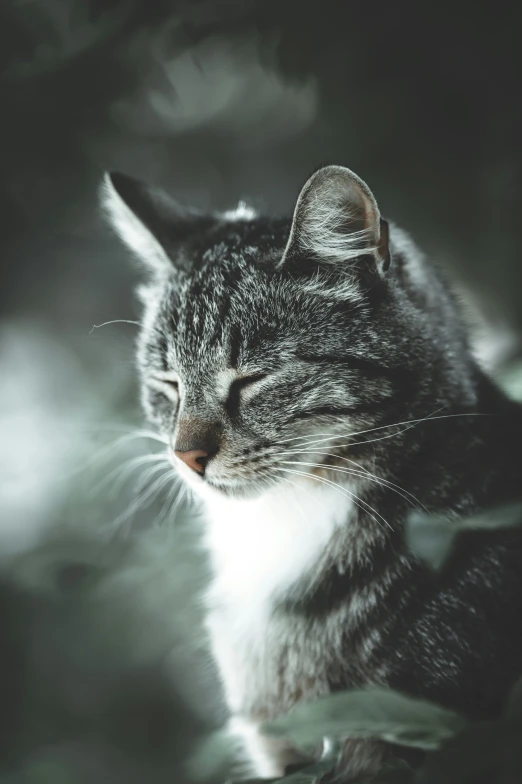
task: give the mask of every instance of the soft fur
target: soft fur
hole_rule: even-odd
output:
[[[522,667],[522,540],[518,533],[468,535],[461,543],[444,572],[436,577],[412,558],[403,544],[403,525],[410,509],[442,513],[453,519],[520,496],[519,446],[522,429],[520,409],[504,398],[474,362],[454,298],[440,273],[402,230],[382,220],[375,198],[365,183],[343,167],[325,167],[304,185],[292,220],[260,217],[243,206],[236,214],[202,215],[182,209],[162,194],[119,174],[105,179],[104,202],[118,232],[148,269],[149,282],[141,292],[145,307],[138,353],[145,411],[175,449],[204,449],[212,454],[201,477],[173,457],[174,466],[202,500],[207,520],[206,540],[215,574],[207,596],[209,634],[233,720],[233,732],[242,727],[254,774],[278,775],[293,752],[268,746],[255,728],[301,700],[348,687],[378,682],[424,696],[477,717],[493,716]],[[347,741],[343,764],[348,777],[378,768],[388,750],[382,744]]]

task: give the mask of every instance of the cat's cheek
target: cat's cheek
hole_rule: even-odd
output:
[[[146,393],[143,393],[141,398],[142,408],[148,422],[158,428],[163,430],[164,424],[164,418],[162,414],[161,406],[158,403],[157,399]]]
[[[168,398],[164,393],[146,385],[142,392],[142,406],[148,421],[156,427],[165,435],[169,436],[175,425],[179,403],[177,399],[173,400]]]
[[[167,440],[170,436],[172,429],[170,421],[170,418],[152,408],[144,408],[147,421],[154,427],[157,432]]]

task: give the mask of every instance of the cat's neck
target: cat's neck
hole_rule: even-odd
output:
[[[353,496],[354,490],[343,489],[309,481],[293,485],[285,484],[251,500],[216,498],[206,502],[207,527],[205,541],[210,554],[215,577],[209,598],[218,602],[225,601],[232,596],[248,597],[249,603],[268,603],[286,594],[295,584],[316,568],[337,530],[350,526],[350,521],[357,509]]]

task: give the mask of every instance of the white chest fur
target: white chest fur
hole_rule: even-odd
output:
[[[263,669],[263,654],[274,600],[314,566],[337,527],[348,522],[352,501],[333,487],[319,485],[300,488],[286,486],[253,500],[213,499],[207,506],[208,525],[206,543],[210,553],[214,577],[208,593],[208,613],[207,622],[213,653],[221,675],[228,704],[232,712],[241,712],[245,707],[245,689],[264,688],[262,683],[253,684],[257,672]]]

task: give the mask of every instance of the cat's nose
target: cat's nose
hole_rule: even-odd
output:
[[[219,452],[221,435],[221,425],[217,422],[201,420],[197,417],[182,416],[179,421],[175,439],[173,446],[175,456],[196,473],[203,475],[210,459]]]
[[[203,474],[205,470],[205,467],[209,457],[209,452],[202,449],[193,449],[188,451],[175,450],[174,452],[175,456],[187,465],[192,470],[198,473]]]

